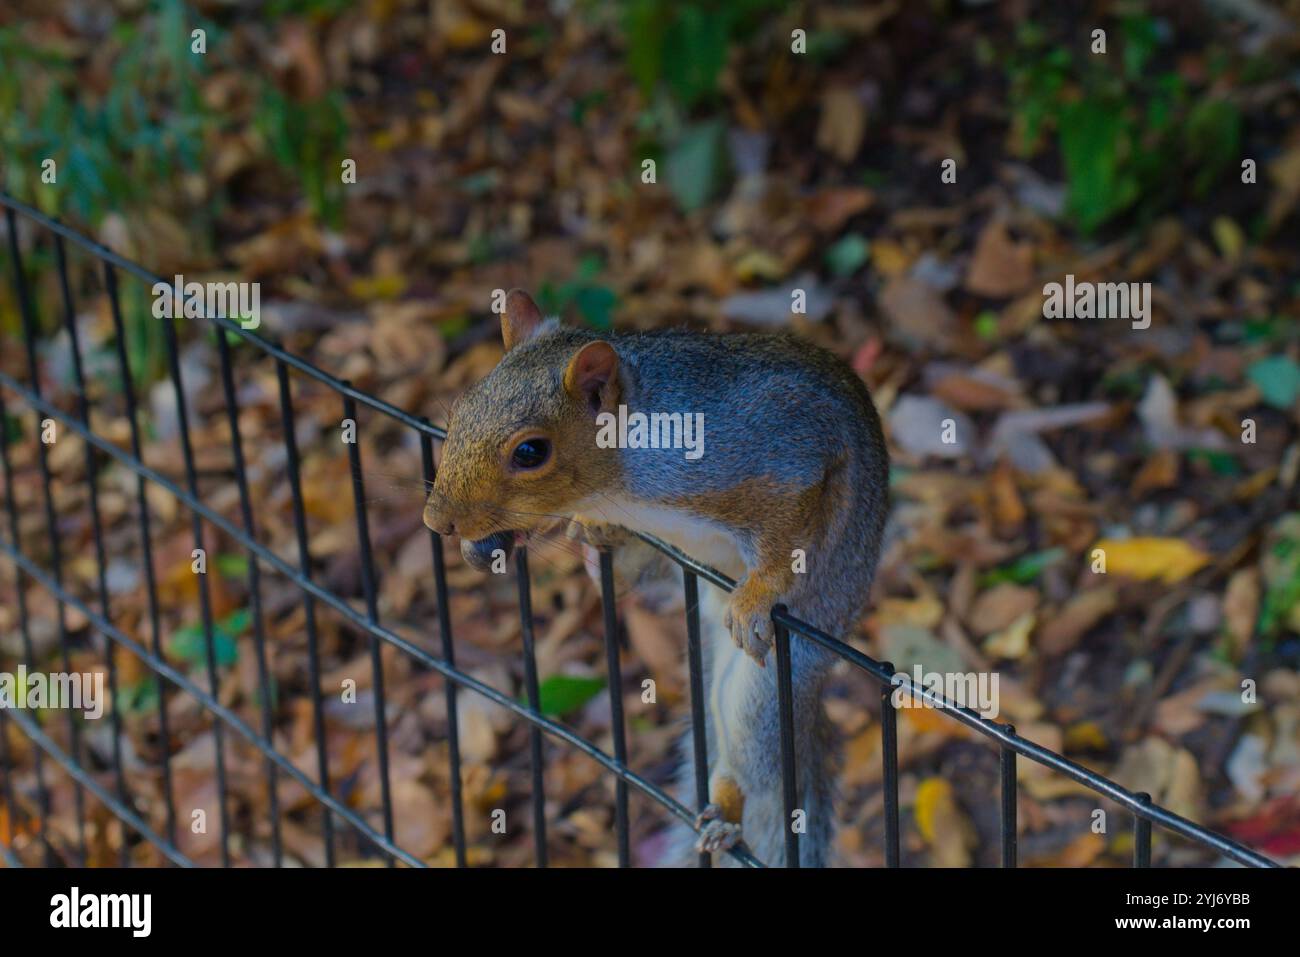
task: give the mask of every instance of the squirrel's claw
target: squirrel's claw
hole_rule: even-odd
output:
[[[741,825],[726,821],[723,816],[723,810],[718,804],[708,804],[696,818],[696,826],[699,831],[695,846],[696,851],[702,853],[714,853],[724,851],[739,844],[742,840]]]
[[[730,632],[734,643],[762,667],[766,667],[765,658],[775,638],[775,628],[770,616],[774,602],[768,601],[765,595],[756,597],[755,591],[746,584],[740,585],[733,594],[725,615],[725,626]]]

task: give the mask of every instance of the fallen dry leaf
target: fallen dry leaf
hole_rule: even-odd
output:
[[[1100,539],[1092,548],[1104,551],[1107,573],[1144,580],[1160,579],[1166,584],[1176,584],[1205,566],[1210,557],[1184,540],[1173,538],[1140,537],[1120,540]]]
[[[1027,243],[1017,243],[1013,241],[1004,222],[995,219],[989,222],[981,232],[976,244],[965,279],[965,288],[974,294],[994,298],[1009,298],[1026,290],[1034,280],[1032,247]]]
[[[914,811],[918,829],[931,849],[936,867],[969,867],[976,837],[973,827],[956,800],[951,784],[944,778],[933,777],[923,780],[918,787]]]
[[[1252,567],[1238,570],[1229,578],[1223,601],[1223,611],[1227,633],[1231,643],[1234,658],[1240,658],[1246,651],[1253,636],[1257,620],[1260,594],[1260,576],[1257,568]]]
[[[842,162],[849,162],[856,156],[866,130],[866,106],[860,94],[853,88],[841,86],[832,86],[823,94],[821,104],[821,116],[816,135],[817,147],[830,153]]]
[[[1048,616],[1039,633],[1037,645],[1046,655],[1061,655],[1073,649],[1087,632],[1117,608],[1118,591],[1112,584],[1105,585],[1085,591],[1073,597],[1055,613]]]
[[[1035,589],[1011,583],[1002,583],[981,593],[976,599],[966,622],[975,634],[984,637],[1006,628],[1023,615],[1034,610],[1038,606],[1039,596]]]

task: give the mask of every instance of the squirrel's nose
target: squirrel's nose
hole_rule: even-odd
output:
[[[438,521],[434,520],[426,513],[424,521],[427,527],[443,536],[455,535],[455,527],[453,522],[449,520],[444,520]]]
[[[427,527],[441,535],[455,535],[455,526],[452,520],[440,514],[431,506],[426,506],[423,515],[423,522]]]

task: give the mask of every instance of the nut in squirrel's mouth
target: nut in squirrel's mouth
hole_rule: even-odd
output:
[[[507,559],[512,552],[517,540],[522,538],[522,534],[514,531],[500,531],[477,540],[462,539],[460,548],[463,559],[472,567],[480,571],[490,571],[499,550],[502,554]]]

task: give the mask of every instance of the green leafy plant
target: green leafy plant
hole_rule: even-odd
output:
[[[688,110],[713,96],[731,44],[752,30],[758,15],[782,4],[777,0],[629,0],[623,6],[624,31],[627,39],[627,61],[629,70],[648,98],[661,82],[666,83],[675,99]]]
[[[211,63],[230,48],[225,32],[182,0],[149,0],[116,21],[104,39],[113,78],[101,95],[86,87],[82,62],[56,43],[45,43],[43,34],[16,25],[0,30],[0,189],[92,234],[111,212],[133,223],[142,212],[159,211],[182,223],[198,258],[207,257],[214,245],[215,221],[226,200],[221,187],[202,174],[214,140],[229,119],[206,106],[202,88]],[[341,217],[341,195],[338,159],[347,131],[340,94],[309,103],[292,102],[262,78],[248,80],[264,142],[274,159],[295,174],[314,212],[333,224]],[[135,283],[123,283],[121,291],[128,354],[134,375],[147,384],[166,372],[163,344],[144,289]],[[333,16],[347,5],[339,0],[281,0],[274,4],[276,15]],[[29,282],[36,285],[51,272],[52,259],[35,249],[25,262]],[[16,303],[0,297],[0,323],[16,323]],[[193,52],[192,30],[205,30],[208,53]],[[42,182],[44,160],[55,161],[56,182]],[[210,185],[196,193],[191,187],[200,182]]]
[[[274,87],[264,89],[256,117],[256,125],[276,161],[297,178],[313,212],[331,226],[337,227],[341,220],[342,200],[341,158],[348,128],[344,111],[344,99],[338,91],[332,91],[317,99],[308,101],[295,100]]]
[[[728,172],[724,123],[715,117],[689,122],[692,114],[703,111],[716,101],[720,77],[732,47],[753,31],[766,12],[782,5],[776,0],[624,0],[621,13],[627,47],[627,66],[648,102],[642,121],[646,141],[639,145],[640,156],[663,157],[664,177],[680,206],[689,213],[707,203],[726,182]]]
[[[1008,73],[1012,111],[1012,149],[1024,157],[1033,157],[1045,148],[1047,136],[1054,131],[1067,182],[1067,213],[1079,230],[1090,234],[1118,216],[1135,210],[1148,218],[1191,196],[1202,199],[1237,159],[1242,133],[1242,117],[1234,103],[1207,92],[1193,93],[1178,73],[1153,69],[1161,48],[1171,41],[1164,22],[1140,12],[1122,17],[1119,32],[1121,70],[1114,69],[1114,59],[1050,44],[1042,30],[1029,24],[1020,28]]]
[[[1300,603],[1300,514],[1288,513],[1279,518],[1274,525],[1271,543],[1263,556],[1264,593],[1258,619],[1258,630],[1266,649],[1271,648],[1282,632],[1295,632],[1296,610]]]
[[[183,202],[177,183],[183,174],[201,169],[206,139],[219,122],[203,104],[199,86],[205,70],[204,58],[191,52],[190,31],[196,23],[208,31],[210,43],[221,33],[215,26],[194,16],[180,0],[155,0],[146,15],[115,24],[108,42],[119,50],[113,62],[114,81],[101,98],[89,97],[80,80],[77,63],[62,50],[40,48],[18,26],[0,30],[0,117],[0,150],[5,156],[5,188],[49,213],[95,226],[108,212],[163,200]],[[54,159],[59,174],[55,183],[41,182],[43,160]]]

